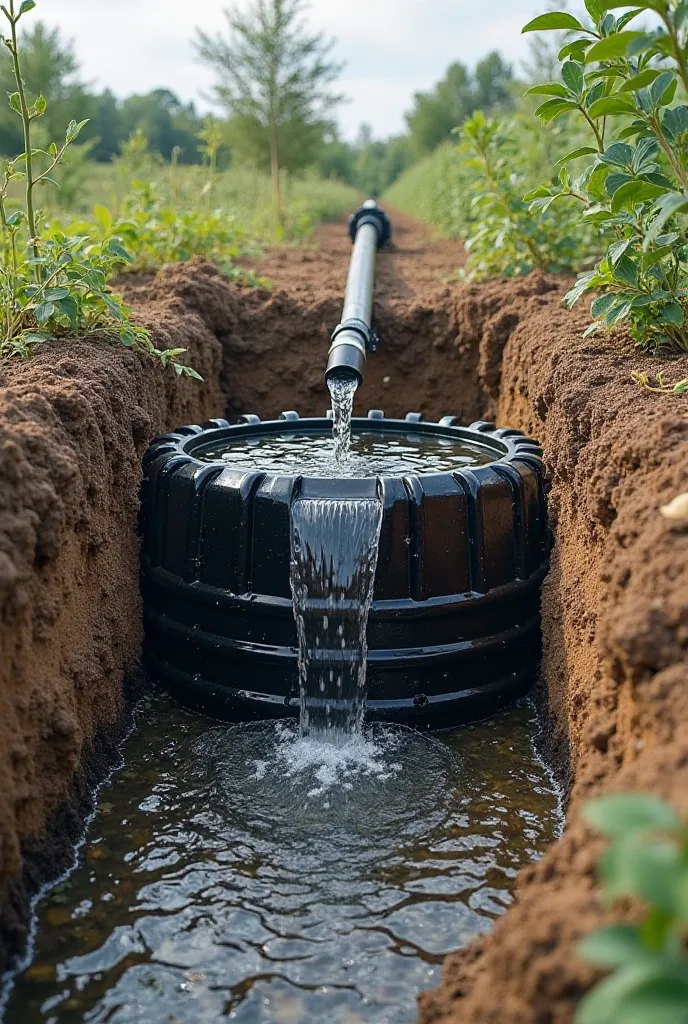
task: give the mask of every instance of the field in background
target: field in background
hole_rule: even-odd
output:
[[[224,217],[241,227],[242,233],[256,243],[307,241],[315,225],[325,220],[338,218],[356,208],[362,197],[356,190],[335,179],[321,179],[314,175],[297,177],[282,173],[284,211],[283,225],[276,235],[271,208],[270,180],[267,175],[253,169],[238,167],[211,174],[207,167],[147,161],[143,166],[133,167],[121,160],[109,164],[87,163],[80,165],[76,162],[64,169],[59,193],[47,185],[40,198],[47,220],[68,226],[70,221],[92,220],[95,205],[104,206],[116,221],[129,215],[138,182],[150,190],[157,204],[179,216]]]
[[[384,194],[382,201],[392,207],[408,213],[432,226],[438,237],[463,238],[468,228],[467,205],[467,176],[463,171],[454,143],[446,142],[404,172]]]

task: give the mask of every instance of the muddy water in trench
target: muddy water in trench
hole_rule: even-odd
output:
[[[549,774],[532,752],[533,710],[526,702],[487,723],[429,739],[403,730],[378,730],[367,737],[368,768],[359,757],[355,773],[315,784],[303,764],[293,764],[296,725],[216,727],[157,696],[145,701],[124,750],[124,766],[100,791],[97,808],[73,875],[41,900],[32,964],[17,978],[4,1018],[11,1024],[88,1021],[115,1024],[194,1024],[211,1021],[359,1024],[416,1021],[415,994],[439,982],[442,955],[466,944],[508,907],[516,873],[556,836],[560,823],[558,803]]]

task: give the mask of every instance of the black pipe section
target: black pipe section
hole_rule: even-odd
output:
[[[371,324],[376,251],[391,240],[391,221],[385,212],[371,198],[349,218],[349,233],[353,243],[353,251],[349,269],[341,321],[332,333],[325,378],[347,376],[354,376],[362,384],[367,350],[374,351],[376,340]]]

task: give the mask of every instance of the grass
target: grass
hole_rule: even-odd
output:
[[[431,226],[439,237],[462,238],[467,234],[466,176],[461,167],[454,144],[447,142],[404,172],[384,194],[383,201],[392,207],[408,213]]]
[[[85,163],[79,167],[68,168],[59,193],[44,191],[42,198],[47,219],[63,221],[92,218],[93,209],[97,204],[107,208],[115,220],[126,215],[126,205],[134,179],[153,184],[161,205],[181,214],[226,215],[241,224],[244,233],[258,243],[299,242],[307,239],[316,224],[352,212],[360,202],[360,195],[356,190],[334,179],[325,180],[312,176],[298,178],[283,174],[284,224],[277,236],[272,215],[270,177],[251,168],[236,167],[211,175],[206,167],[159,163],[147,158],[140,166],[130,166],[126,160],[109,164]]]

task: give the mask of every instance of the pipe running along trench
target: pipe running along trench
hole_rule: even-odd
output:
[[[367,350],[374,351],[377,339],[372,327],[372,310],[376,251],[391,241],[391,223],[387,216],[371,198],[350,218],[349,231],[354,246],[349,269],[341,321],[333,331],[325,375],[327,379],[354,377],[360,387],[363,380]]]

